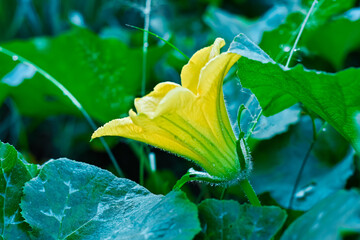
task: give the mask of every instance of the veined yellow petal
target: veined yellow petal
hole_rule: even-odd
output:
[[[227,180],[231,180],[237,178],[241,170],[240,164],[236,156],[236,138],[232,130],[225,106],[222,87],[224,77],[234,63],[241,57],[234,53],[226,53],[220,54],[220,48],[226,44],[223,39],[217,38],[213,45],[196,52],[181,72],[182,86],[168,82],[158,84],[150,94],[135,100],[136,113],[130,109],[128,118],[112,120],[94,132],[92,138],[103,136],[119,136],[143,142],[174,153],[192,160],[201,166],[211,175]]]
[[[183,67],[181,73],[181,82],[182,86],[189,89],[195,94],[197,94],[198,83],[199,81],[199,76],[202,68],[206,65],[208,61],[220,54],[220,49],[225,45],[225,41],[221,38],[217,38],[214,43],[214,44],[208,47],[202,49],[196,52],[191,58],[188,64]]]
[[[91,137],[92,139],[104,136],[121,136],[126,137],[131,135],[135,135],[140,133],[143,131],[141,127],[135,125],[132,121],[130,117],[124,117],[126,118],[119,119],[115,119],[107,123],[103,126],[98,128],[92,135]]]
[[[223,94],[223,89],[222,87],[224,78],[230,69],[236,62],[240,57],[240,55],[234,53],[230,53],[226,52],[228,53],[223,53],[213,59],[203,68],[201,72],[199,81],[198,92],[201,97],[203,101],[208,102],[211,107],[207,108],[209,113],[206,116],[210,119],[218,119],[213,124],[212,128],[222,132],[223,139],[227,144],[229,148],[232,148],[236,139],[231,127],[228,115],[226,109]]]
[[[220,50],[225,44],[225,43],[224,39],[220,38],[217,38],[214,42],[214,44],[212,46],[211,51],[209,55],[208,60],[209,61],[220,54]]]
[[[106,136],[118,136],[131,139],[149,144],[159,148],[165,150],[178,154],[191,160],[195,159],[199,159],[205,161],[204,157],[193,151],[187,148],[176,139],[176,136],[169,132],[162,129],[145,115],[136,115],[136,112],[130,111],[130,117],[119,119],[112,120],[96,130],[92,135],[91,139]],[[135,124],[132,120],[132,118],[138,120],[145,128],[141,126]]]
[[[223,134],[219,128],[216,132],[210,130],[213,126],[217,126],[215,122],[210,121],[206,118],[207,112],[209,108],[214,109],[217,107],[211,102],[206,102],[205,105],[200,96],[196,96],[189,90],[186,88],[180,87],[170,91],[161,101],[158,106],[155,116],[157,117],[152,120],[158,121],[167,120],[158,125],[165,127],[164,125],[172,125],[176,129],[172,132],[178,135],[186,135],[190,140],[189,145],[199,149],[203,149],[201,154],[207,157],[207,163],[199,164],[203,166],[209,163],[213,168],[213,165],[220,166],[219,161],[226,162],[225,164],[230,170],[231,166],[236,166],[236,149],[234,144],[230,147],[223,144],[224,143]],[[187,139],[182,139],[181,142],[187,142]],[[163,118],[159,120],[156,118]],[[185,133],[187,134],[181,134],[181,132]]]
[[[143,113],[147,115],[151,118],[153,118],[153,114],[154,114],[156,110],[158,105],[160,102],[168,92],[175,88],[179,87],[181,86],[177,84],[172,82],[164,82],[157,85],[156,85],[153,91],[144,97],[135,99],[135,106],[137,113]]]
[[[194,122],[190,122],[185,118],[176,114],[172,113],[162,115],[150,120],[144,115],[130,115],[134,122],[141,125],[145,133],[147,133],[148,139],[147,141],[143,139],[141,141],[151,144],[161,149],[169,151],[179,155],[184,156],[192,160],[198,164],[211,174],[220,178],[224,178],[229,177],[231,171],[235,176],[239,171],[241,166],[237,166],[236,162],[227,162],[228,156],[218,149],[217,145],[209,139],[204,136],[201,131],[195,128]]]
[[[207,97],[211,95],[214,96],[219,96],[219,92],[222,92],[222,87],[223,81],[226,75],[232,66],[237,62],[240,57],[241,56],[235,53],[225,52],[227,53],[223,53],[209,61],[206,65],[201,71],[199,76],[198,93],[202,96]]]
[[[211,142],[192,126],[193,122],[188,122],[188,120],[174,113],[164,114],[153,119],[149,119],[146,115],[141,114],[137,116],[134,112],[130,112],[130,116],[134,123],[141,126],[143,130],[140,140],[132,137],[132,139],[141,141],[152,145],[159,148],[179,155],[194,161],[214,176],[221,178],[229,177],[229,172],[233,172],[235,176],[238,173],[239,169],[236,164],[230,163],[224,163],[224,158],[226,159],[221,151],[218,150],[214,143],[208,144]]]
[[[183,87],[179,87],[168,92],[168,94],[162,99],[158,105],[158,107],[156,110],[156,116],[173,112],[178,112],[176,111],[187,109],[186,113],[193,113],[192,108],[196,107],[195,103],[196,99],[196,97],[193,92],[192,92],[188,89]]]

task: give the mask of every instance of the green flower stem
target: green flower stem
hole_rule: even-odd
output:
[[[218,184],[223,182],[223,180],[221,180],[208,174],[209,173],[197,171],[192,168],[190,168],[186,174],[182,176],[180,180],[177,181],[173,188],[173,190],[178,190],[186,183],[190,181],[202,181],[210,183]]]
[[[221,180],[212,176],[205,172],[203,172],[197,171],[191,168],[192,169],[189,169],[187,173],[181,177],[181,179],[177,181],[177,182],[173,188],[173,190],[180,190],[182,186],[186,183],[190,181],[201,181],[215,184],[219,183],[223,183],[223,180]],[[242,189],[252,205],[255,206],[261,206],[261,204],[257,196],[248,179],[244,179],[246,180],[243,180],[239,183]]]
[[[252,205],[255,206],[261,206],[261,204],[257,196],[248,179],[246,179],[240,182],[240,187],[241,185],[242,189]]]

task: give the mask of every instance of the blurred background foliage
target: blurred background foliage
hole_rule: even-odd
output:
[[[74,95],[98,126],[112,119],[126,116],[133,103],[134,98],[141,96],[141,78],[145,75],[147,93],[159,82],[166,81],[180,82],[180,72],[187,59],[156,37],[149,36],[146,74],[142,70],[143,52],[143,32],[128,26],[144,27],[145,2],[116,0],[0,0],[0,46],[13,52],[14,56],[0,54],[0,139],[13,145],[33,163],[43,163],[49,159],[63,157],[93,164],[115,172],[110,160],[99,141],[89,142],[93,130],[72,102],[56,87],[30,65],[19,62],[18,56],[23,57],[53,77]],[[225,38],[228,47],[234,37],[240,33],[244,33],[276,61],[285,64],[302,22],[312,2],[308,0],[247,0],[206,0],[178,1],[152,0],[150,14],[150,31],[169,41],[189,57],[197,50],[212,43],[216,37]],[[316,125],[320,130],[323,121],[299,104],[271,117],[261,117],[250,141],[254,162],[253,181],[255,189],[266,204],[277,204],[287,208],[296,177],[306,153],[312,142],[312,124],[309,116],[317,118]],[[319,0],[319,4],[307,24],[290,66],[302,63],[306,68],[330,72],[336,72],[349,67],[360,67],[360,2],[353,0]],[[359,163],[350,146],[329,124],[320,134],[303,172],[293,208],[300,211],[305,211],[337,189],[359,186]],[[171,154],[124,139],[106,138],[126,178],[142,183],[152,192],[165,194],[170,191],[176,181],[192,164]],[[241,121],[242,129],[248,130],[261,109],[254,95],[247,89],[242,88],[233,69],[227,76],[224,86],[225,96],[230,117],[235,124],[239,104],[245,104],[248,108]],[[186,189],[190,198],[197,202],[207,197],[220,197],[222,188],[193,183]],[[239,189],[229,189],[224,198],[244,199]],[[341,175],[340,181],[331,181]]]

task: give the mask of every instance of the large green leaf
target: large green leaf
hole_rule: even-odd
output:
[[[204,239],[212,239],[216,240],[231,239],[252,239],[256,240],[265,239],[270,239],[280,230],[286,219],[287,215],[285,211],[278,207],[272,206],[255,207],[247,204],[241,205],[238,202],[230,200],[225,200],[207,199],[200,203],[198,207],[199,209],[199,215],[203,229],[203,236],[199,235]]]
[[[360,233],[360,196],[359,192],[355,190],[349,191],[341,190],[320,202],[309,211],[293,222],[285,232],[281,239],[284,240],[294,239],[299,240],[306,240],[310,239],[314,240],[331,239],[359,239]],[[349,236],[349,238],[342,238],[342,236]]]
[[[96,119],[103,122],[116,118],[125,113],[132,107],[134,97],[139,93],[142,72],[139,70],[142,58],[142,48],[132,49],[116,39],[103,39],[88,30],[78,27],[57,37],[43,37],[32,39],[28,41],[16,41],[3,44],[2,46],[27,59],[47,72],[68,89],[79,101],[88,112]],[[38,73],[34,74],[32,67],[12,61],[10,57],[1,55],[0,62],[2,66],[0,73],[0,88],[11,86],[10,94],[14,99],[19,109],[24,115],[41,116],[52,114],[78,112],[75,108],[59,89]],[[153,67],[163,51],[161,48],[149,48],[149,70]],[[0,92],[0,101],[3,94]]]
[[[129,180],[116,177],[108,171],[100,169],[94,166],[65,159],[48,161],[42,168],[39,175],[25,185],[24,194],[21,205],[24,218],[34,229],[33,234],[40,239],[154,239],[192,239],[200,230],[200,225],[197,216],[197,207],[188,200],[182,192],[172,192],[165,196],[152,194],[144,188]]]
[[[272,198],[276,200],[282,207],[288,208],[297,176],[305,157],[306,153],[310,146],[312,141],[312,125],[309,117],[303,117],[299,123],[295,126],[291,127],[289,132],[267,141],[262,141],[253,152],[254,162],[253,171],[251,177],[251,181],[257,194],[269,192]],[[294,194],[291,208],[298,210],[307,211],[320,201],[336,191],[345,187],[348,179],[353,175],[354,171],[353,163],[354,157],[354,151],[349,149],[349,144],[329,125],[318,137],[318,139],[311,152],[304,168],[297,188]]]
[[[22,155],[15,150],[15,148],[8,144],[5,144],[0,141],[0,162],[1,166],[0,189],[0,238],[5,240],[20,239],[30,239],[28,232],[30,229],[29,225],[25,222],[21,215],[21,210],[19,206],[22,195],[22,189],[27,181],[33,178],[37,173],[37,169],[36,165],[29,164],[23,159]]]
[[[239,35],[234,40],[231,47],[231,51],[239,53],[243,56],[238,63],[238,73],[242,86],[251,90],[256,96],[259,101],[265,116],[273,115],[289,107],[298,102],[302,103],[328,122],[348,140],[359,153],[360,151],[360,133],[357,127],[356,118],[360,111],[360,69],[351,68],[334,74],[323,72],[305,69],[302,65],[298,65],[290,69],[276,63],[264,52],[260,48],[250,41],[243,35]]]

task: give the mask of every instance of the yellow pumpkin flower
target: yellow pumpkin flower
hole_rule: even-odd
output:
[[[152,92],[141,98],[135,99],[136,112],[129,110],[129,117],[112,120],[96,130],[93,134],[92,138],[104,136],[119,136],[143,142],[192,160],[213,176],[224,181],[230,181],[238,178],[241,170],[240,164],[236,152],[236,138],[231,127],[225,106],[222,87],[224,78],[231,67],[241,56],[230,52],[220,53],[220,48],[226,44],[223,39],[217,38],[213,45],[200,50],[193,55],[188,64],[183,67],[181,74],[181,85],[170,82],[164,82],[157,85]]]

